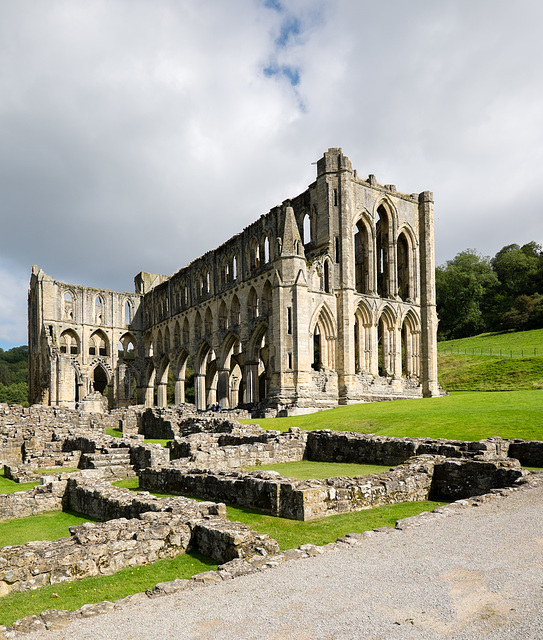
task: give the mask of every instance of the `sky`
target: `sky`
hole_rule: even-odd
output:
[[[395,184],[400,192],[434,191],[436,263],[441,265],[469,247],[491,257],[506,244],[543,243],[543,217],[539,201],[543,162],[543,3],[533,0],[335,0],[0,0],[0,347],[5,349],[27,343],[26,298],[32,264],[61,282],[133,292],[133,278],[140,270],[170,275],[206,251],[215,248],[281,202],[302,192],[316,177],[315,163],[329,147],[341,147],[361,177],[374,173],[381,184]]]

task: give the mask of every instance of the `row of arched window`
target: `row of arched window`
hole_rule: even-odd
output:
[[[188,316],[184,318],[181,324],[178,320],[175,325],[173,346],[177,349],[184,345],[188,345],[191,337],[191,325],[193,338],[198,341],[205,336],[210,337],[214,330],[214,314],[210,305],[205,311],[197,310],[189,322]],[[245,321],[253,322],[262,317],[267,317],[271,311],[272,303],[272,288],[270,282],[266,280],[260,298],[254,286],[250,289],[247,296]],[[238,296],[234,295],[227,306],[225,299],[221,301],[218,309],[217,324],[219,331],[239,330],[242,320],[242,307]],[[152,356],[155,352],[164,353],[169,351],[171,344],[170,329],[157,330],[155,346],[153,346],[152,335],[150,331],[146,340],[146,356]]]
[[[402,229],[396,238],[393,235],[392,222],[390,214],[382,204],[377,210],[377,220],[374,227],[369,217],[361,217],[355,226],[354,237],[355,272],[355,288],[359,293],[368,294],[376,294],[381,297],[390,298],[398,296],[404,300],[415,299],[418,294],[415,273],[416,260],[414,259],[415,243],[407,229]]]
[[[74,293],[70,290],[65,290],[63,297],[63,310],[62,319],[72,321],[76,320],[76,299]],[[97,295],[94,299],[92,306],[92,324],[99,325],[104,324],[105,304],[105,300],[101,295]],[[131,301],[125,300],[122,311],[124,324],[131,324],[134,314],[134,308]]]
[[[88,342],[88,355],[93,356],[107,357],[111,355],[111,351],[110,342],[106,334],[100,330],[96,330],[91,335]],[[79,355],[81,352],[81,341],[77,333],[72,329],[64,330],[59,339],[60,352],[69,355]],[[129,359],[135,357],[136,349],[136,340],[130,333],[126,333],[120,339],[118,345],[118,356]]]

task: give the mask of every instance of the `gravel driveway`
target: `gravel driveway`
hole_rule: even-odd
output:
[[[443,513],[407,521],[405,530],[389,529],[350,539],[353,544],[341,543],[330,545],[319,555],[288,562],[274,568],[214,584],[193,587],[176,594],[122,605],[118,610],[92,618],[76,620],[61,630],[20,635],[29,640],[204,640],[234,640],[267,639],[327,640],[360,639],[385,640],[436,639],[543,640],[543,486],[516,490],[506,497],[495,495],[488,500],[445,509]]]

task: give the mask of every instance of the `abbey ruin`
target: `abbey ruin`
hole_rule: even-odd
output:
[[[371,400],[439,395],[437,374],[432,192],[404,195],[392,185],[379,185],[373,175],[361,180],[341,149],[329,149],[317,163],[317,178],[303,193],[275,207],[237,235],[170,276],[140,272],[135,279],[135,293],[121,293],[61,283],[33,266],[29,294],[30,403],[58,406],[70,409],[89,407],[89,411],[140,404],[161,407],[167,406],[167,383],[173,376],[176,404],[184,403],[187,372],[194,371],[194,403],[200,411],[217,402],[224,408],[243,406],[265,412],[284,414]]]

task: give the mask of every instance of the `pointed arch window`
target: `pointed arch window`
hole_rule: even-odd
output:
[[[64,308],[64,319],[69,320],[74,320],[74,301],[72,293],[70,291],[66,291],[63,296]]]
[[[94,324],[101,325],[103,322],[103,301],[101,297],[97,295],[94,302],[94,310],[95,320]]]
[[[311,232],[311,219],[309,214],[305,214],[303,221],[303,237],[302,241],[304,245],[308,244],[312,241]]]

